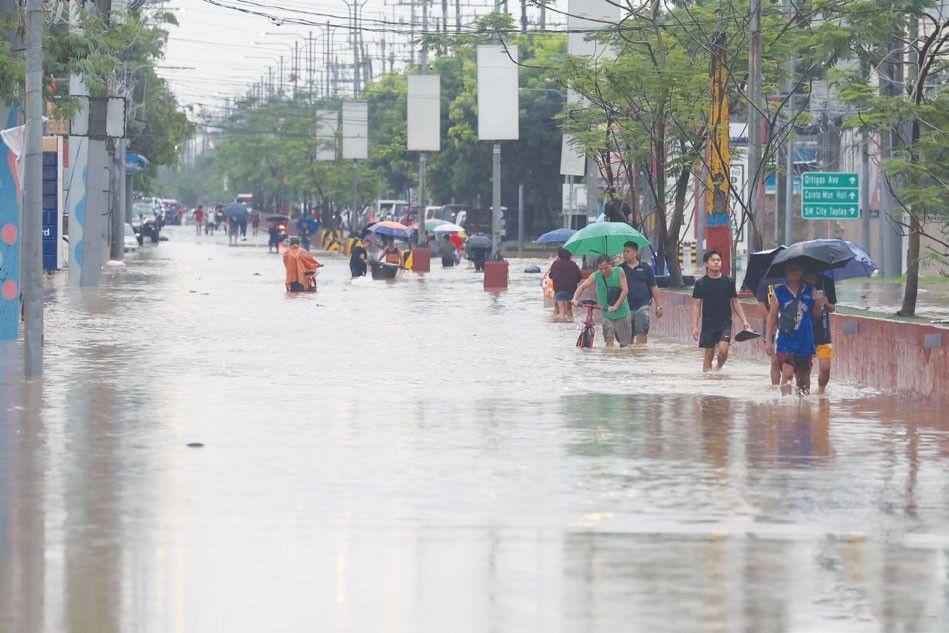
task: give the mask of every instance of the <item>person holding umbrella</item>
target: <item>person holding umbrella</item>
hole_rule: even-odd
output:
[[[732,322],[731,317],[733,311],[742,321],[743,331],[751,330],[742,306],[738,298],[734,280],[723,274],[721,253],[717,250],[711,249],[705,253],[703,259],[706,269],[706,275],[697,280],[693,289],[694,306],[692,335],[704,351],[703,362],[703,371],[709,371],[712,367],[712,361],[717,356],[716,369],[721,369],[727,360],[731,339]]]
[[[830,277],[816,273],[807,273],[804,277],[805,282],[812,285],[825,299],[820,311],[820,316],[813,319],[815,345],[818,364],[818,393],[823,395],[829,382],[833,355],[833,349],[830,325],[830,313],[835,311],[837,301],[835,283]]]
[[[602,254],[597,259],[597,270],[578,285],[573,297],[573,304],[579,306],[579,297],[588,286],[595,284],[597,301],[603,315],[603,334],[606,347],[613,348],[615,339],[622,348],[630,344],[632,333],[629,306],[627,300],[628,288],[625,274],[617,267],[613,267],[610,255]]]
[[[821,317],[822,309],[827,299],[811,285],[804,281],[804,264],[799,260],[789,260],[786,265],[786,282],[775,287],[774,298],[770,306],[767,331],[777,333],[775,348],[768,347],[768,352],[776,354],[781,364],[781,390],[787,396],[791,391],[791,381],[793,378],[801,394],[808,394],[810,390],[810,372],[816,351],[813,322]]]

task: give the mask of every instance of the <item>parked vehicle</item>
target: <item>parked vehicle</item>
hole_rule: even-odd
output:
[[[375,221],[392,220],[396,221],[406,215],[409,205],[407,201],[401,200],[376,200],[375,215],[376,213]]]
[[[492,232],[492,210],[488,208],[486,209],[470,209],[458,211],[454,223],[465,228],[466,232],[470,234],[476,232],[490,235]],[[502,214],[506,214],[507,208],[501,207]]]

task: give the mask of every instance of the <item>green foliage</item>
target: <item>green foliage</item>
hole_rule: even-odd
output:
[[[256,193],[268,209],[288,201],[319,203],[339,208],[351,206],[352,163],[346,160],[315,162],[316,109],[339,109],[339,99],[311,104],[305,96],[295,99],[244,100],[230,118],[203,130],[216,136],[212,170],[202,169],[209,191],[219,182],[228,182],[227,196],[249,191]],[[433,57],[430,68],[442,77],[442,150],[429,155],[428,197],[437,203],[458,202],[489,204],[491,188],[491,143],[478,141],[475,51],[466,45]],[[513,210],[518,184],[524,184],[530,206],[536,210],[534,232],[549,228],[558,214],[560,131],[552,119],[562,108],[563,95],[546,70],[526,68],[521,72],[521,101],[522,141],[504,143],[502,190],[503,203]],[[418,184],[418,154],[406,150],[406,74],[388,74],[367,85],[361,96],[368,101],[370,122],[369,161],[357,161],[361,205],[367,205],[378,197],[403,197]],[[522,38],[519,42],[522,60],[536,61],[564,53],[565,39],[561,35]],[[162,180],[169,190],[182,191],[192,186],[191,176],[175,171]]]

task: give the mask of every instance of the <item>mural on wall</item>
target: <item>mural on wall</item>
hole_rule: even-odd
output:
[[[4,160],[0,160],[0,340],[15,340],[18,336],[20,317],[20,291],[19,287],[20,275],[20,203],[18,192],[16,157],[13,151],[4,144],[0,144]],[[0,106],[0,123],[3,129],[12,128],[19,124],[19,113],[16,107]]]

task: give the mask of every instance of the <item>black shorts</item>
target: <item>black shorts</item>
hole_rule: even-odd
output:
[[[714,348],[720,342],[730,343],[732,325],[730,323],[723,327],[709,328],[703,327],[701,331],[698,344],[700,348]]]

